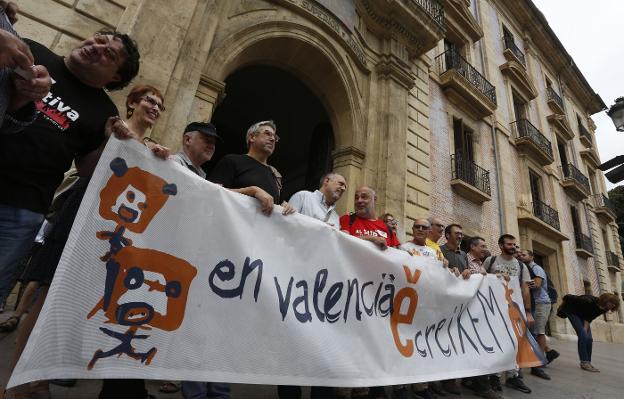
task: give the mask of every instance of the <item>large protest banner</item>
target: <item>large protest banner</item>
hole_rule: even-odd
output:
[[[540,363],[526,331],[517,281],[511,279],[509,287],[494,276],[474,275],[468,281],[454,277],[438,262],[391,249],[383,252],[370,243],[335,230],[323,223],[301,215],[281,216],[278,206],[270,218],[261,214],[256,200],[227,190],[203,180],[173,162],[154,158],[140,143],[111,139],[105,149],[81,206],[44,307],[29,342],[10,380],[9,387],[40,379],[69,378],[134,378],[237,382],[242,383],[338,386],[377,386],[455,378],[513,369],[519,361],[524,367]]]

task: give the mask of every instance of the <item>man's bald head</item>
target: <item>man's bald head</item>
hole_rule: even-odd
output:
[[[362,186],[358,187],[355,193],[354,202],[355,212],[359,217],[369,219],[375,219],[376,215],[375,206],[377,197],[374,189],[368,186]]]

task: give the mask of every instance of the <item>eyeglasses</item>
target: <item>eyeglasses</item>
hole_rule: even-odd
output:
[[[432,226],[435,226],[441,229],[444,229],[445,226],[443,224],[433,223],[432,222]]]
[[[430,228],[430,226],[426,225],[416,225],[416,224],[412,226],[413,230],[429,230]]]
[[[145,101],[151,105],[152,107],[156,107],[160,112],[164,112],[166,110],[165,109],[164,105],[160,103],[155,99],[149,96],[144,96],[140,98]]]
[[[266,130],[258,132],[258,134],[261,134],[274,139],[275,143],[279,142],[280,141],[280,137],[275,133],[272,132],[268,130]]]

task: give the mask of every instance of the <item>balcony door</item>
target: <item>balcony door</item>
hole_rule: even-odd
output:
[[[530,170],[529,173],[529,178],[531,194],[532,199],[533,203],[538,202],[542,202],[541,187],[541,179],[539,175],[538,175],[534,172]]]
[[[453,122],[454,138],[454,147],[456,158],[457,160],[461,160],[462,163],[470,163],[474,162],[474,132],[463,124],[463,120],[454,118]]]
[[[561,164],[565,171],[566,166],[568,163],[566,145],[562,143],[561,142],[557,137],[557,147],[559,154]]]
[[[571,217],[573,226],[573,229],[575,237],[580,237],[581,230],[579,217],[578,210],[575,206],[570,206]]]

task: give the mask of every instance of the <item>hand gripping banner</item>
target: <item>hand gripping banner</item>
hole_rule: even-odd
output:
[[[392,249],[383,252],[368,242],[344,234],[319,221],[300,215],[282,216],[278,209],[269,217],[262,215],[255,199],[232,192],[205,181],[171,161],[156,159],[139,143],[111,138],[100,160],[79,211],[43,309],[26,348],[12,376],[9,387],[36,380],[62,378],[134,378],[270,384],[341,386],[375,386],[441,380],[496,372],[541,364],[541,355],[526,328],[517,278],[507,283],[494,276],[473,275],[468,281],[454,277],[436,261]]]

